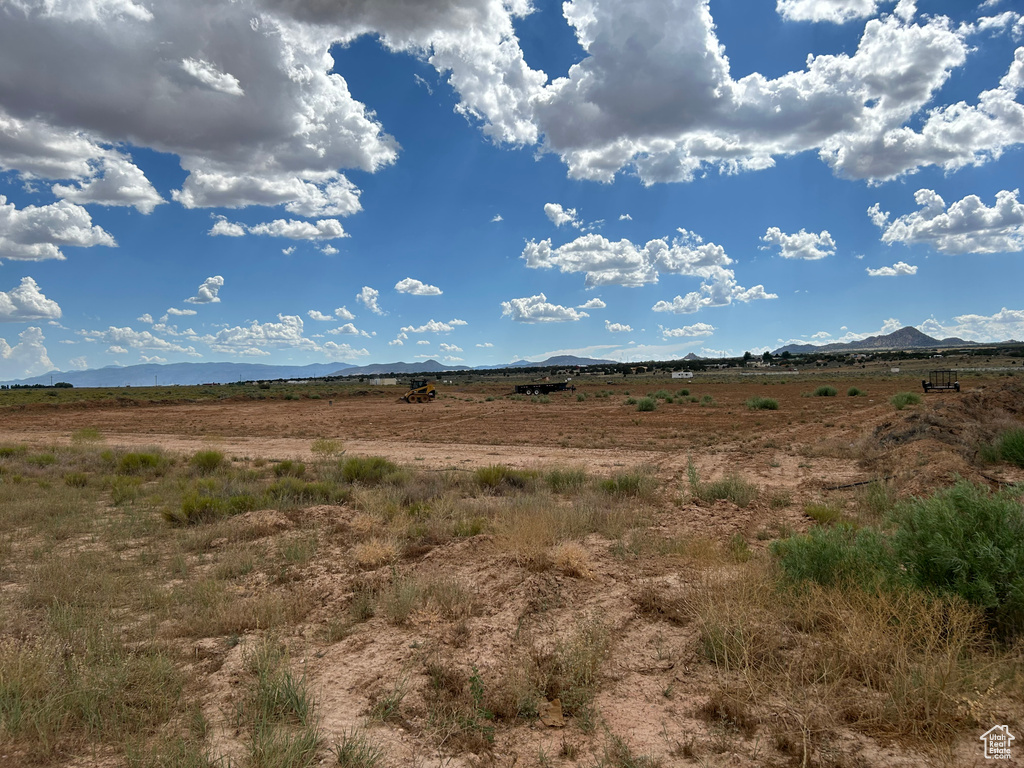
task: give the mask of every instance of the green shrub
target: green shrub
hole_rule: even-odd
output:
[[[860,396],[864,394],[862,390],[861,390],[856,387],[850,387],[847,391],[847,396],[852,397]]]
[[[643,412],[648,412],[656,410],[657,406],[657,402],[655,398],[649,397],[643,397],[637,404],[637,410]]]
[[[197,491],[192,491],[185,495],[179,508],[175,510],[166,510],[162,513],[165,520],[175,525],[193,525],[205,522],[209,522],[224,516],[229,513],[229,507],[224,499],[204,494]]]
[[[279,462],[274,466],[273,471],[278,478],[285,477],[301,478],[305,474],[306,468],[304,463],[294,461],[286,459]]]
[[[553,492],[562,493],[576,491],[583,487],[587,483],[588,475],[584,469],[563,469],[557,468],[548,471],[545,475],[545,479]]]
[[[28,456],[25,460],[28,463],[41,468],[55,464],[57,461],[57,457],[52,453],[46,452],[48,453],[41,453]]]
[[[214,472],[221,466],[224,461],[224,454],[216,450],[197,451],[191,458],[188,465],[199,474],[210,474]]]
[[[829,525],[838,522],[842,516],[841,510],[831,505],[825,504],[807,504],[804,509],[804,513],[810,517],[820,525]]]
[[[998,454],[1002,460],[1020,467],[1024,467],[1024,429],[1016,428],[1008,431],[1002,434],[997,442]]]
[[[642,469],[638,469],[630,471],[617,473],[601,481],[600,486],[601,490],[610,495],[621,497],[646,497],[652,494],[656,487],[656,481],[654,477],[649,471]]]
[[[492,490],[515,490],[528,488],[536,481],[537,473],[531,470],[514,469],[505,465],[491,465],[478,468],[475,472],[475,479],[480,487]]]
[[[706,394],[700,398],[700,406],[714,406],[715,402],[714,398],[710,394]]]
[[[167,460],[161,455],[154,452],[130,452],[123,455],[117,465],[118,474],[129,475],[159,474],[166,468]]]
[[[898,505],[892,516],[896,529],[893,535],[893,546],[909,580],[917,587],[955,594],[984,609],[990,624],[1003,634],[1024,632],[1024,512],[1019,497],[1007,492],[994,493],[964,480],[953,487],[939,491],[929,498],[917,499]]]
[[[631,397],[627,397],[625,401],[626,406],[627,405],[636,405],[639,403],[638,402],[637,398]]]
[[[649,396],[651,397],[663,400],[671,400],[672,396],[667,390],[661,389]]]
[[[901,410],[909,405],[915,405],[921,403],[921,396],[912,392],[899,392],[890,399],[890,403],[898,410]]]
[[[887,537],[875,528],[856,529],[847,523],[834,526],[813,528],[806,534],[795,535],[772,543],[769,549],[777,559],[786,578],[793,583],[812,581],[825,586],[860,586],[866,588],[874,588],[895,577],[897,568],[895,556]]]
[[[833,387],[825,385],[817,387],[813,392],[813,395],[819,397],[833,397],[837,395],[837,390]]]
[[[1008,491],[994,493],[963,480],[951,488],[938,491],[930,497],[916,499],[897,505],[890,517],[891,533],[872,527],[857,529],[848,524],[815,528],[806,534],[773,543],[771,549],[787,578],[794,582],[809,580],[827,586],[852,584],[867,588],[911,587],[931,592],[955,595],[984,610],[989,626],[999,635],[1010,636],[1024,632],[1024,510],[1018,497]]]
[[[374,485],[385,483],[400,473],[398,466],[385,458],[376,456],[352,457],[339,464],[342,478],[346,483],[360,483],[366,485]]]
[[[735,473],[731,473],[716,481],[706,483],[701,480],[693,462],[689,459],[687,468],[688,480],[692,495],[701,502],[708,503],[718,500],[728,500],[740,507],[746,507],[756,499],[759,493],[759,489],[756,485],[745,480]]]
[[[88,475],[82,472],[69,472],[64,475],[64,482],[67,486],[77,488],[85,488],[88,484]]]
[[[754,397],[747,400],[746,403],[747,407],[752,410],[778,410],[778,403],[775,399],[764,397]]]
[[[688,397],[690,394],[689,390],[685,388],[684,388],[677,391],[676,396],[681,398],[684,397]]]

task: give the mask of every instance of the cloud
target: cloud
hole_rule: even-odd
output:
[[[164,358],[157,355],[149,356],[143,354],[139,356],[142,363],[155,364],[164,364],[168,362],[167,358]]]
[[[322,313],[317,310],[307,310],[307,316],[316,321],[323,321],[332,322],[335,318],[331,315],[326,314]]]
[[[356,316],[345,307],[343,306],[335,309],[334,312],[335,316],[343,320],[352,320]]]
[[[607,307],[606,303],[599,298],[595,297],[580,305],[578,305],[577,309],[603,309]]]
[[[563,273],[584,273],[586,288],[610,285],[637,286],[658,282],[661,274],[670,274],[702,278],[700,290],[688,294],[686,298],[676,297],[676,302],[685,302],[691,309],[671,311],[694,311],[705,306],[722,306],[734,300],[747,301],[777,296],[767,293],[761,285],[746,289],[736,283],[734,271],[726,267],[733,263],[720,245],[705,242],[697,234],[678,228],[679,236],[671,240],[657,239],[649,241],[642,247],[624,239],[614,242],[595,234],[584,235],[569,243],[553,249],[550,240],[528,241],[521,256],[530,268],[543,269],[557,268]]]
[[[56,184],[51,187],[53,195],[75,203],[134,207],[143,214],[149,214],[159,205],[165,202],[141,170],[133,164],[128,156],[110,150],[90,165],[90,174],[79,178],[73,186]]]
[[[196,295],[185,299],[186,303],[196,304],[219,303],[221,300],[218,294],[225,282],[223,277],[218,275],[209,277],[198,287]]]
[[[390,346],[403,346],[404,344],[403,340],[396,338],[396,339],[389,341],[388,344]]]
[[[478,348],[493,348],[495,344],[488,342],[484,342],[482,343],[477,343],[475,346]]]
[[[197,310],[185,309],[179,309],[172,307],[167,309],[167,314],[174,316],[193,316],[198,314]]]
[[[428,340],[419,340],[415,343],[418,345],[424,346],[429,345],[432,343]]]
[[[426,284],[418,280],[407,277],[397,283],[394,288],[399,292],[422,296],[434,296],[442,294],[442,290],[435,286]]]
[[[921,210],[889,220],[890,213],[882,211],[877,203],[867,210],[872,221],[883,230],[881,240],[886,243],[925,244],[942,253],[951,255],[1019,252],[1024,249],[1024,205],[1018,201],[1019,190],[997,192],[994,206],[988,208],[977,195],[969,195],[947,207],[942,197],[931,189],[919,189],[914,196]]]
[[[246,234],[261,235],[299,240],[325,240],[349,237],[337,219],[322,219],[313,223],[305,221],[280,219],[254,225],[245,225],[228,221],[225,217],[219,216],[207,234],[214,236],[223,236],[238,237]]]
[[[79,357],[72,358],[68,361],[72,369],[77,370],[88,370],[88,362],[86,356],[81,356]]]
[[[512,299],[502,303],[502,316],[510,317],[513,321],[527,323],[577,321],[585,317],[589,317],[588,313],[576,310],[569,307],[548,303],[545,294],[541,293],[530,297]]]
[[[490,221],[491,223],[495,223],[503,221],[503,217],[499,214],[495,214]]]
[[[715,330],[715,326],[705,323],[697,323],[692,325],[675,328],[666,328],[659,325],[663,339],[676,338],[687,338],[712,336]]]
[[[891,266],[882,267],[877,269],[867,268],[866,270],[868,275],[874,277],[882,276],[887,277],[907,275],[915,275],[919,267],[900,261]]]
[[[370,339],[371,335],[366,331],[357,329],[352,323],[347,323],[339,327],[327,331],[328,334],[335,335],[341,335],[345,334],[352,335],[360,335]]]
[[[263,356],[267,354],[266,348],[281,349],[302,349],[312,351],[320,351],[318,345],[313,341],[303,336],[304,322],[297,316],[278,314],[278,322],[260,323],[254,320],[247,326],[236,326],[224,328],[215,333],[195,338],[200,341],[207,344],[213,351],[239,355],[254,355]]]
[[[9,345],[6,339],[0,338],[0,379],[15,379],[32,377],[54,370],[55,367],[49,358],[44,342],[45,338],[40,327],[30,326],[19,334],[19,342],[13,346]]]
[[[183,346],[159,337],[148,331],[137,331],[129,327],[120,327],[110,326],[104,331],[78,331],[86,341],[97,342],[122,349],[126,352],[130,349],[141,350],[152,350],[181,353],[194,357],[200,357],[193,346]]]
[[[621,222],[623,220],[632,221],[632,218],[630,214],[626,213],[624,214],[620,214],[618,218]]]
[[[216,91],[233,96],[243,96],[244,92],[239,83],[238,79],[229,73],[218,71],[214,65],[206,61],[186,57],[180,64],[183,70],[204,85]]]
[[[853,20],[872,16],[876,13],[877,5],[877,0],[777,0],[776,10],[786,20],[793,21],[828,22],[842,24]]]
[[[341,251],[329,244],[326,244],[319,249],[322,253],[326,255],[331,256],[335,255]]]
[[[54,259],[61,260],[65,258],[59,246],[93,247],[99,245],[117,247],[114,238],[99,226],[94,226],[87,209],[70,202],[61,201],[45,206],[27,206],[19,211],[13,203],[8,204],[6,196],[0,195],[0,259],[35,261]]]
[[[108,354],[123,355],[128,354],[128,350],[124,347],[115,345],[108,348],[106,351]]]
[[[432,319],[425,324],[418,326],[405,326],[400,329],[400,336],[409,333],[448,333],[453,331],[456,326],[468,325],[466,321],[455,319],[445,322],[439,322]]]
[[[144,314],[138,317],[137,320],[148,324],[153,324],[154,321],[152,315],[148,313],[144,313]]]
[[[818,234],[810,233],[802,229],[797,234],[785,234],[777,227],[769,227],[761,240],[769,245],[759,247],[766,251],[770,245],[779,245],[779,252],[782,257],[788,259],[817,260],[825,258],[835,253],[836,245],[828,230],[824,230]]]
[[[366,357],[370,354],[368,350],[364,348],[357,349],[347,344],[339,344],[329,341],[322,345],[322,352],[326,355],[329,360],[349,360]]]
[[[955,316],[953,323],[941,323],[933,317],[916,326],[923,332],[938,338],[956,337],[981,342],[1000,342],[1012,339],[1024,341],[1024,309],[1009,309],[1005,308],[991,315],[967,314]]]
[[[613,333],[632,332],[633,328],[629,324],[612,323],[606,319],[605,324],[606,331]]]
[[[455,353],[464,351],[460,346],[455,345],[442,342],[439,346],[440,352],[447,354]]]
[[[0,5],[0,109],[8,120],[20,120],[22,152],[0,149],[0,162],[24,174],[47,170],[50,178],[85,177],[102,150],[127,143],[177,155],[189,176],[173,196],[185,206],[283,205],[296,215],[342,215],[358,210],[358,192],[337,169],[356,168],[371,172],[394,161],[398,148],[369,110],[352,96],[343,77],[334,73],[330,45],[370,31],[348,22],[347,31],[322,29],[301,21],[272,2],[211,4],[195,0],[155,3],[148,8],[122,0],[48,3],[44,11],[22,3]],[[51,53],[71,46],[76,55],[56,59]],[[49,157],[34,159],[34,146]]]
[[[378,306],[379,291],[368,286],[363,286],[359,294],[356,295],[356,300],[376,315],[383,315],[384,311]]]
[[[560,227],[564,224],[569,224],[577,228],[581,225],[577,218],[577,214],[576,209],[564,209],[559,203],[546,203],[544,206],[544,212],[551,222]]]
[[[0,292],[0,322],[19,322],[60,319],[62,312],[57,302],[46,298],[33,278],[29,277],[23,277],[19,285],[8,292]]]

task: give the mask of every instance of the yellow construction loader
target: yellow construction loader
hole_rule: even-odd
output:
[[[436,398],[436,390],[434,384],[425,379],[410,380],[410,390],[398,399],[408,403],[422,403],[429,402]]]

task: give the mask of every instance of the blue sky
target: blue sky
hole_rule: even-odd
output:
[[[435,359],[455,365],[488,365],[565,353],[622,360],[734,355],[800,342],[846,341],[912,324],[932,335],[991,341],[1024,337],[1024,208],[1019,191],[1024,163],[1024,11],[1014,0],[776,0],[571,0],[383,0],[324,3],[313,0],[9,0],[0,10],[0,379],[145,362],[367,363]]]

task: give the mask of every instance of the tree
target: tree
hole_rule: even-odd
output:
[[[752,360],[753,356],[751,352],[747,351],[746,350],[743,357],[743,361],[746,362]]]
[[[762,361],[765,363],[772,363],[773,358],[770,352],[766,350],[762,356]]]

